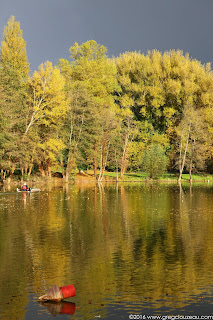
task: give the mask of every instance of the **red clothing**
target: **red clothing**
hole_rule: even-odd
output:
[[[28,191],[28,189],[27,185],[23,185],[22,187],[22,191]]]

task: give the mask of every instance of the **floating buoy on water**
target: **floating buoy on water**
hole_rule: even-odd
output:
[[[75,289],[74,285],[70,285],[61,287],[59,287],[55,285],[53,285],[53,286],[46,294],[39,297],[39,301],[51,301],[58,302],[63,300],[64,299],[69,298],[75,296]]]

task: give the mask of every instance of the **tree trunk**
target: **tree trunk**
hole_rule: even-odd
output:
[[[183,159],[181,159],[182,155],[182,150],[181,152],[182,146],[182,145],[183,133],[181,137],[180,153],[179,171],[179,178],[178,180],[180,183],[181,179],[183,170],[185,165],[186,155],[188,147],[189,139],[190,134],[191,122],[190,122],[188,130],[188,133],[186,142],[186,146],[184,152]]]
[[[108,129],[108,127],[107,127],[104,133],[101,149],[101,164],[100,173],[98,179],[98,181],[102,181],[104,174],[106,164],[107,160],[108,153],[110,142],[109,143],[107,147],[107,143]]]
[[[122,157],[121,166],[120,178],[122,179],[126,171],[127,165],[126,152],[125,152]]]
[[[192,183],[192,160],[191,158],[190,163],[189,173],[190,177],[190,183]]]
[[[104,168],[105,160],[106,153],[105,153],[107,141],[107,138],[108,128],[104,133],[103,141],[102,146],[102,162],[101,167]]]
[[[6,179],[6,169],[3,174],[3,183]]]
[[[189,169],[190,179],[190,183],[192,183],[192,175],[193,161],[193,157],[195,150],[195,138],[193,141],[191,154],[190,165]]]
[[[116,153],[116,149],[115,151],[115,155],[116,169],[116,182],[118,182],[118,162]]]
[[[23,180],[24,173],[24,169],[22,165],[21,170],[21,183],[23,183],[24,178]]]
[[[47,175],[51,178],[52,177],[51,166],[50,160],[48,160],[47,163]]]
[[[62,176],[64,180],[65,178],[65,168],[64,167],[63,156],[61,155],[60,159],[60,163],[62,170]]]
[[[121,162],[121,167],[120,178],[122,179],[127,167],[127,147],[129,140],[129,133],[127,133],[125,139],[125,141],[123,151]]]
[[[24,168],[24,172],[27,176],[28,170],[28,166],[26,164]]]
[[[15,169],[16,166],[14,165],[16,164],[12,164],[11,169],[10,176],[13,176]]]
[[[41,176],[44,177],[45,177],[45,172],[43,166],[41,162],[40,161],[38,165],[39,169],[40,173],[41,171]]]
[[[93,163],[93,167],[95,179],[97,178],[97,145],[95,142],[94,148],[94,152]]]
[[[28,176],[30,176],[32,172],[33,164],[32,162],[29,167]]]
[[[73,166],[74,156],[74,154],[71,155],[71,151],[69,151],[68,159],[67,164],[65,178],[66,181],[68,181],[70,176],[71,170]]]
[[[106,148],[106,144],[103,149],[102,147],[101,160],[101,164],[100,173],[98,179],[99,182],[101,182],[104,176],[105,169],[107,161],[109,149],[110,144],[110,140],[107,147],[107,151]],[[104,158],[104,162],[103,160]]]

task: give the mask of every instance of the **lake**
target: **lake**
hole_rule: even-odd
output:
[[[0,319],[6,320],[21,319],[62,319],[146,319],[142,316],[157,315],[213,315],[213,184],[193,185],[132,183],[128,184],[91,184],[93,183],[55,187],[48,186],[39,193],[26,194],[16,192],[16,188],[0,188]],[[38,297],[47,292],[54,284],[61,286],[75,284],[76,296],[61,303],[38,303]]]

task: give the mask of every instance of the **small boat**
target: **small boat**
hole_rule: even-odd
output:
[[[22,190],[18,188],[17,187],[17,192],[27,192],[31,193],[34,192],[39,192],[42,190],[38,188],[30,188],[30,190],[25,191],[27,190]]]

